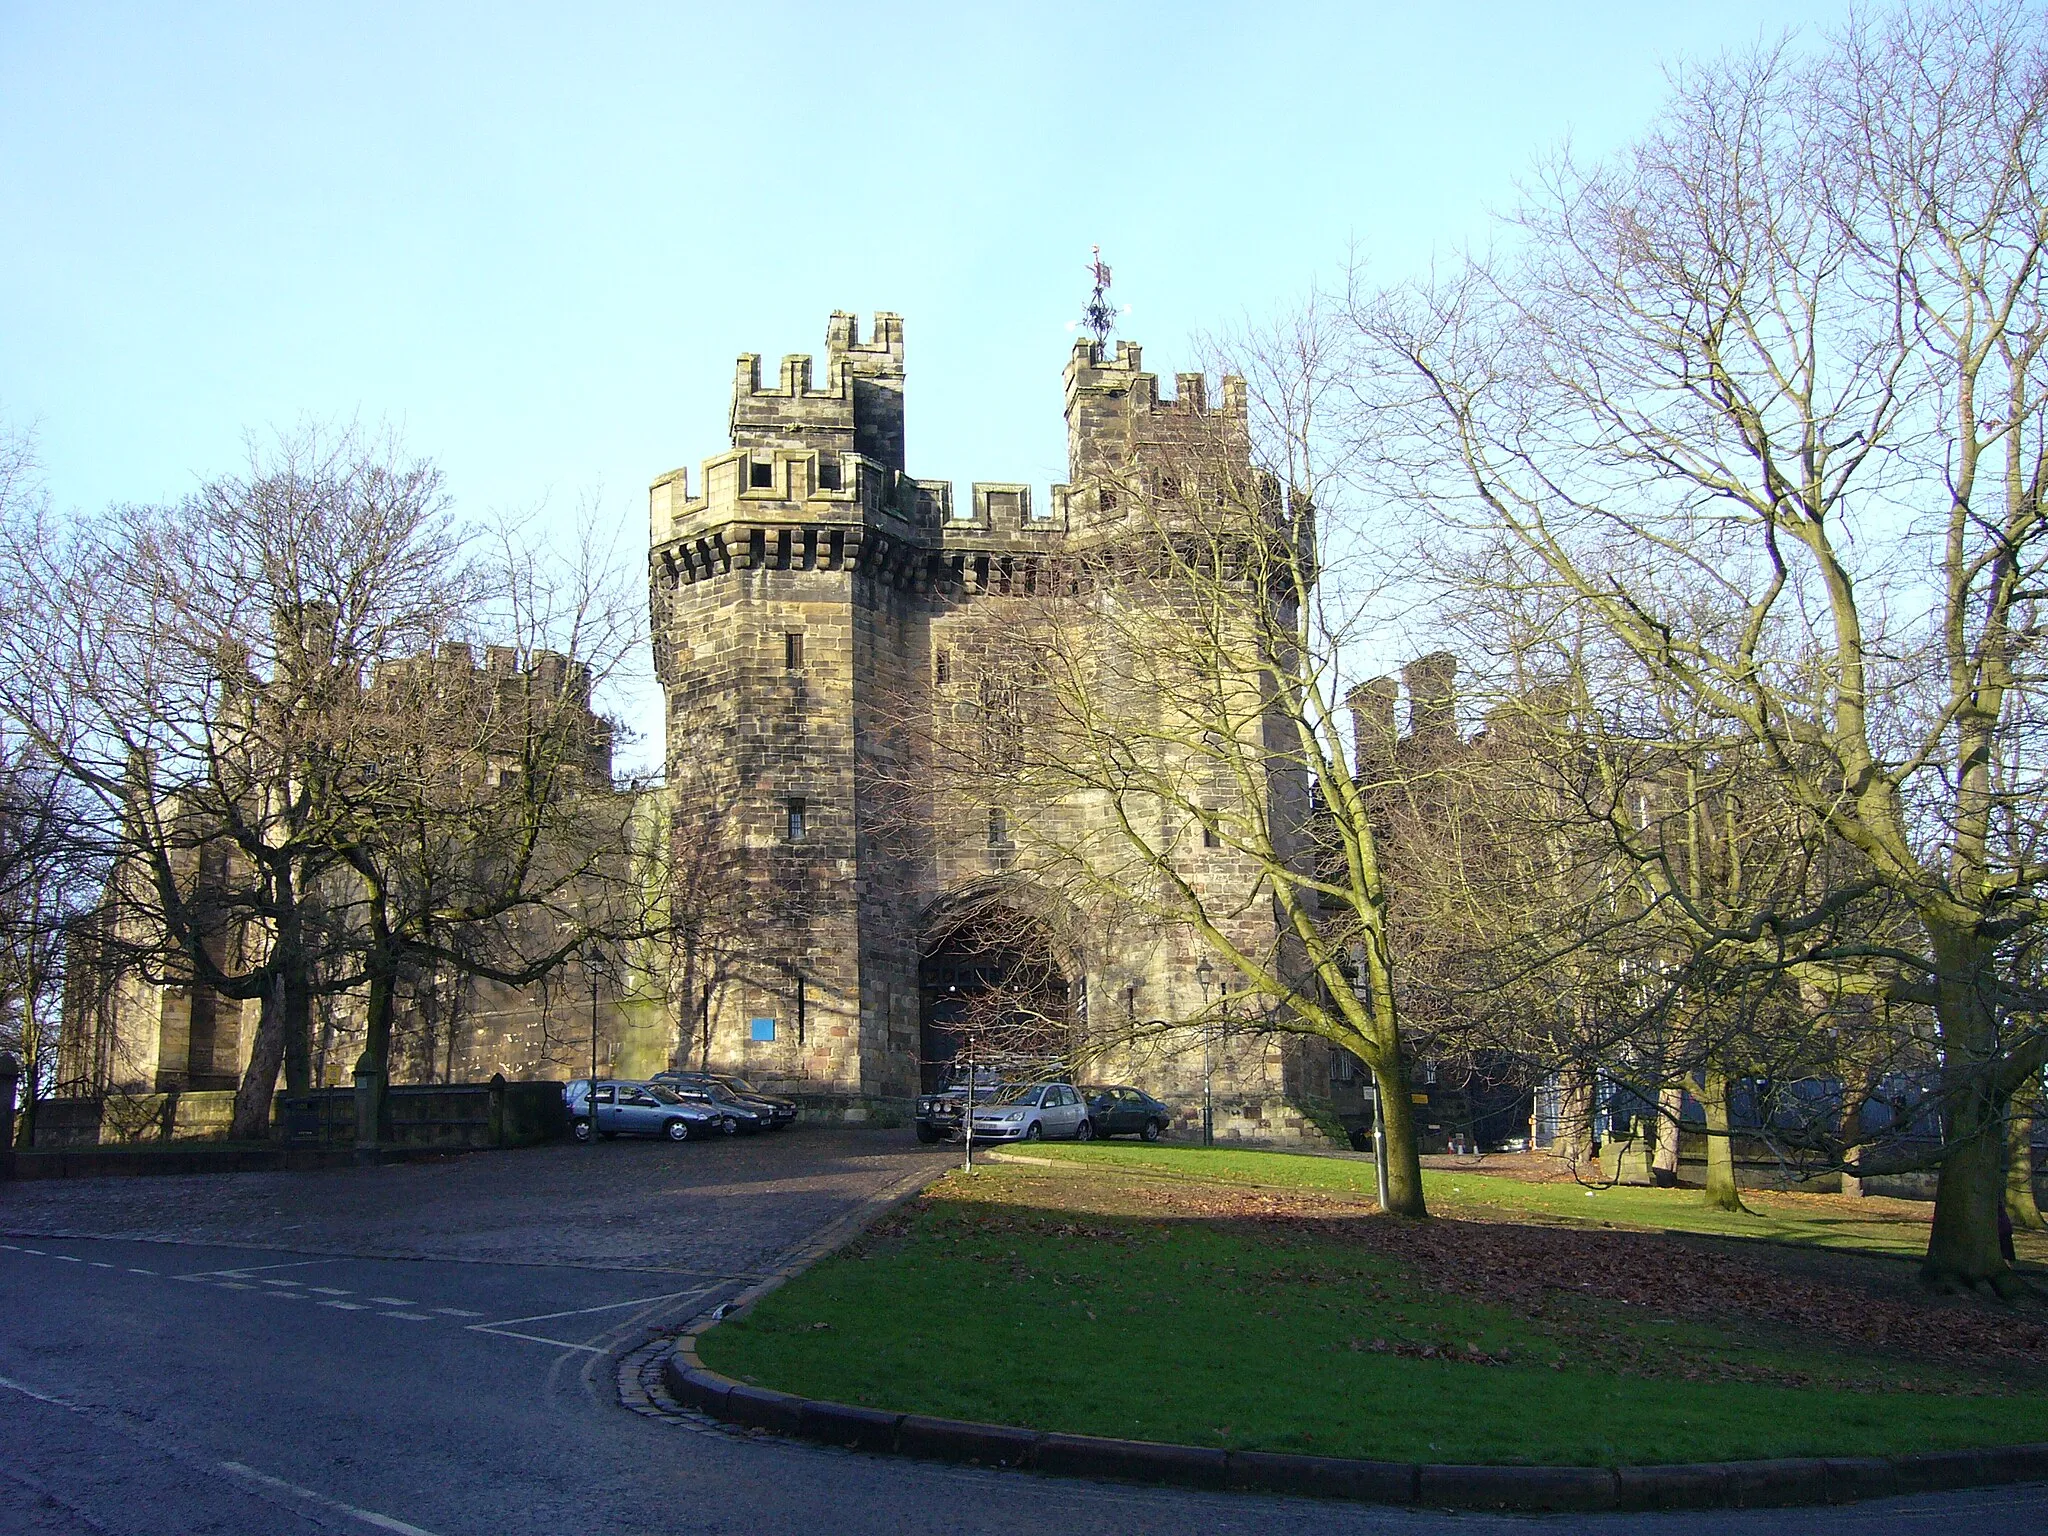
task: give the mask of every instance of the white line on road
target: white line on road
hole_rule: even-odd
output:
[[[437,1307],[430,1309],[435,1313],[446,1316],[470,1318],[481,1317],[485,1314],[471,1310],[452,1307]]]
[[[436,1536],[424,1528],[377,1512],[344,1503],[310,1489],[267,1475],[238,1462],[218,1461],[210,1464],[236,1477],[256,1483],[266,1489],[284,1493],[371,1526],[403,1536]],[[53,1395],[41,1392],[9,1378],[0,1377],[0,1387],[89,1419],[100,1417],[84,1406]],[[208,1464],[182,1447],[116,1425],[110,1426],[125,1436],[189,1463]]]
[[[159,1272],[147,1269],[134,1267],[129,1267],[127,1272],[133,1274],[154,1277],[159,1277]]]
[[[54,1256],[64,1262],[81,1263],[81,1259],[75,1256],[66,1254],[58,1254]]]
[[[267,1475],[240,1463],[223,1461],[218,1464],[223,1470],[271,1489],[287,1493],[372,1526],[404,1536],[435,1536],[422,1527],[373,1511],[353,1506],[293,1483]]]
[[[319,1258],[311,1260],[294,1261],[258,1266],[236,1266],[172,1277],[182,1279],[199,1279],[223,1276],[245,1278],[268,1271],[274,1270],[330,1264],[337,1261],[331,1258]]]
[[[337,1288],[317,1286],[307,1288],[318,1294],[335,1297],[350,1295],[351,1291],[345,1288]]]
[[[417,1305],[408,1299],[383,1296],[371,1296],[366,1299],[372,1304],[396,1307],[412,1307]]]
[[[327,1300],[318,1304],[322,1306],[342,1310],[366,1310],[363,1305],[355,1303],[337,1300]]]
[[[434,1320],[431,1315],[424,1313],[404,1311],[388,1311],[377,1314],[382,1317],[405,1320],[430,1321]]]
[[[714,1288],[708,1286],[665,1294],[634,1298],[609,1304],[529,1316],[498,1320],[485,1324],[472,1325],[472,1332],[501,1328],[511,1324],[538,1321],[616,1310],[633,1306],[702,1295]]]
[[[483,1325],[476,1325],[467,1330],[499,1336],[540,1343],[562,1349],[581,1351],[599,1355],[608,1354],[607,1350],[594,1346]]]

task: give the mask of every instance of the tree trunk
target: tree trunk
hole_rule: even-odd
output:
[[[286,1018],[278,984],[264,989],[248,1065],[236,1092],[230,1138],[241,1141],[265,1140],[269,1137],[273,1097],[285,1051]]]
[[[1653,1185],[1666,1188],[1676,1187],[1679,1174],[1684,1093],[1683,1084],[1668,1084],[1661,1089],[1658,1097],[1654,1155],[1651,1173]]]
[[[2005,1208],[2013,1227],[2048,1231],[2048,1225],[2036,1201],[2033,1179],[2034,1167],[2031,1145],[2034,1122],[2030,1106],[2016,1096],[2007,1119]]]
[[[1701,1092],[1706,1124],[1706,1156],[1707,1166],[1705,1202],[1711,1208],[1734,1212],[1745,1210],[1736,1181],[1730,1123],[1729,1083],[1725,1072],[1710,1065],[1704,1072]]]
[[[1428,1217],[1421,1175],[1416,1125],[1405,1065],[1395,1051],[1389,1063],[1372,1062],[1378,1102],[1376,1108],[1384,1134],[1387,1160],[1388,1212],[1417,1219]]]
[[[358,1062],[359,1074],[366,1066],[374,1075],[369,1089],[375,1100],[375,1121],[379,1142],[389,1139],[389,1061],[395,988],[388,965],[372,965],[366,1007],[365,1048]]]
[[[1841,1194],[1854,1198],[1861,1198],[1865,1192],[1860,1174],[1861,1148],[1855,1144],[1862,1132],[1863,1111],[1870,1095],[1867,1080],[1862,1085],[1851,1090],[1844,1104],[1842,1127],[1844,1167],[1841,1178]]]
[[[1593,1159],[1593,1132],[1594,1092],[1590,1075],[1573,1063],[1560,1071],[1559,1124],[1552,1152],[1574,1172]]]
[[[1987,1070],[2000,1054],[1996,1028],[1973,982],[1990,968],[1981,944],[1943,943],[1936,934],[1936,954],[1942,963],[1943,981],[1936,1008],[1945,1056],[1943,1125],[1946,1150],[1938,1172],[1934,1215],[1920,1277],[1925,1283],[1944,1290],[1989,1289],[2002,1292],[2011,1288],[2013,1278],[2000,1250],[1997,1219],[2004,1197],[2005,1130],[1999,1100]]]
[[[287,1095],[297,1097],[309,1093],[313,1087],[311,1070],[312,998],[304,986],[294,984],[288,975],[284,992],[284,1071]]]

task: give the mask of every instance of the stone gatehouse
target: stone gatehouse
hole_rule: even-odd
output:
[[[741,933],[726,936],[737,962],[677,982],[678,1055],[841,1105],[853,1116],[908,1100],[954,1050],[946,1025],[965,996],[1000,972],[1038,974],[1051,1012],[1067,1016],[1093,1076],[1137,1082],[1196,1117],[1205,1079],[1214,1085],[1218,1133],[1275,1139],[1303,1133],[1299,1105],[1354,1074],[1322,1043],[1253,1034],[1115,1028],[1126,1020],[1175,1021],[1204,1011],[1207,975],[1186,935],[1117,936],[1036,886],[994,807],[939,802],[906,819],[887,794],[905,717],[944,718],[966,686],[960,639],[978,611],[1029,590],[1049,561],[1107,534],[1118,484],[1179,426],[1198,424],[1248,461],[1243,383],[1226,378],[1212,403],[1203,374],[1182,374],[1167,397],[1131,342],[1075,344],[1063,371],[1070,477],[1043,496],[1031,485],[980,481],[964,489],[911,475],[906,455],[904,322],[878,313],[865,340],[851,314],[829,318],[824,358],[788,355],[768,378],[756,354],[738,358],[726,451],[652,483],[650,585],[656,669],[668,703],[670,801],[684,842],[715,825],[747,848],[755,882]],[[1253,881],[1216,854],[1212,879]]]

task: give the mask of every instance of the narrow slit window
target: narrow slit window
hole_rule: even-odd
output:
[[[804,840],[806,830],[806,801],[800,797],[792,797],[786,801],[786,840],[793,843]]]
[[[999,807],[991,807],[988,816],[988,842],[991,847],[1000,847],[1007,844],[1009,831],[1006,811]]]
[[[1220,831],[1212,815],[1203,819],[1203,843],[1206,848],[1218,848],[1221,844]]]
[[[952,667],[952,657],[949,647],[938,647],[935,658],[935,681],[940,685],[946,685],[951,681]]]
[[[804,635],[799,632],[790,632],[785,634],[785,669],[792,671],[802,669],[804,662]]]
[[[755,489],[772,489],[774,482],[774,468],[772,460],[756,460],[749,461],[749,486]]]

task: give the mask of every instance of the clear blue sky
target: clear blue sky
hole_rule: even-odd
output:
[[[1064,472],[1058,383],[1091,242],[1114,264],[1129,333],[1161,374],[1185,364],[1189,333],[1274,307],[1357,245],[1389,276],[1479,232],[1535,154],[1568,134],[1588,150],[1624,143],[1656,109],[1666,61],[1839,20],[1843,4],[1208,4],[230,5],[0,2],[0,421],[36,429],[50,489],[62,505],[170,498],[236,461],[244,431],[315,415],[397,420],[472,511],[547,499],[565,517],[591,488],[637,546],[648,480],[722,448],[733,356],[819,350],[830,309],[906,314],[912,471],[933,478],[1053,481]]]

